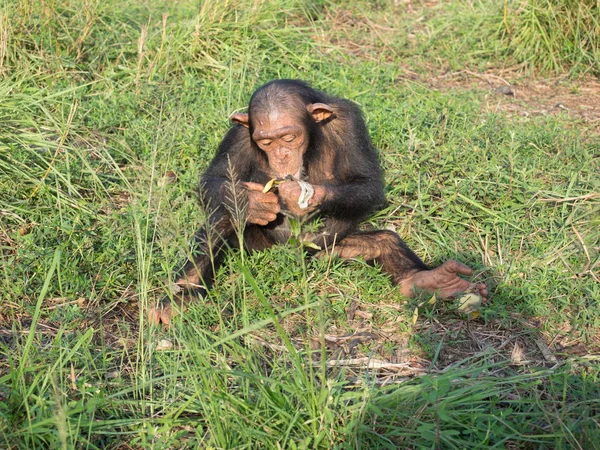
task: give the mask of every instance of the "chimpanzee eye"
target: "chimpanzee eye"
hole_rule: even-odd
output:
[[[263,146],[269,146],[272,142],[272,140],[262,140],[258,142]]]
[[[287,135],[282,138],[285,142],[291,142],[295,140],[296,138],[296,136],[294,135]]]

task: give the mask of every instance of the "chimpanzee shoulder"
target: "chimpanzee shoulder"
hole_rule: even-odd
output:
[[[383,175],[377,152],[372,142],[361,110],[358,105],[346,99],[332,98],[330,103],[336,113],[323,127],[324,138],[323,143],[324,151],[333,152],[335,159],[336,176],[342,181],[359,178],[372,181],[370,188],[383,190]]]
[[[253,144],[248,129],[240,125],[233,125],[227,132],[219,145],[215,154],[207,169],[202,177],[203,180],[214,177],[229,177],[230,164],[238,179],[246,180],[250,180],[252,173],[266,164],[264,155]]]

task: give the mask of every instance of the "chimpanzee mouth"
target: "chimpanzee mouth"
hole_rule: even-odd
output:
[[[281,180],[286,179],[295,179],[297,180],[301,178],[302,174],[302,168],[301,166],[298,170],[294,171],[292,170],[274,171],[276,178]]]

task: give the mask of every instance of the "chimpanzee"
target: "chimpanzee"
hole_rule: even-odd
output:
[[[429,269],[407,246],[397,234],[386,230],[362,232],[357,230],[357,224],[382,205],[384,199],[382,173],[376,151],[370,139],[360,110],[353,102],[317,91],[302,81],[284,79],[268,82],[251,96],[247,114],[237,113],[231,116],[233,125],[226,134],[208,168],[201,179],[201,195],[212,214],[207,229],[202,229],[197,235],[200,253],[184,267],[182,276],[177,279],[177,302],[182,303],[192,297],[205,294],[226,248],[239,246],[235,225],[235,207],[243,210],[243,242],[246,249],[259,251],[279,243],[285,243],[291,236],[290,218],[311,219],[318,217],[321,224],[317,231],[303,235],[301,240],[315,244],[310,246],[343,258],[361,257],[368,261],[378,263],[405,296],[410,297],[415,289],[436,292],[442,299],[469,290],[477,292],[484,300],[488,293],[485,284],[473,284],[458,276],[471,274],[472,269],[454,260],[448,260],[437,268]],[[166,298],[148,312],[150,321],[169,325],[172,313],[170,301]],[[280,183],[273,189],[269,189],[274,178]]]

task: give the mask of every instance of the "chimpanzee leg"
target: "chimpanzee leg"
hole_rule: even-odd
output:
[[[413,273],[417,271],[427,270],[427,267],[396,233],[384,230],[379,231],[359,232],[349,235],[336,244],[334,250],[334,254],[345,259],[360,257],[364,258],[368,262],[376,262],[381,265],[383,270],[392,276],[392,280],[395,284],[399,284]]]
[[[183,290],[195,292],[197,296],[203,296],[211,285],[213,280],[214,274],[222,263],[225,255],[225,251],[229,248],[239,248],[239,243],[236,235],[233,233],[226,237],[211,236],[214,242],[209,241],[206,229],[201,229],[197,234],[196,238],[197,246],[200,250],[199,255],[195,257],[193,261],[188,261],[182,270],[180,276],[176,279],[175,284]],[[244,229],[244,245],[247,250],[252,251],[256,250],[261,251],[273,245],[273,243],[265,234],[260,226],[250,225]]]
[[[213,223],[211,232],[202,228],[196,235],[195,239],[198,252],[194,259],[187,262],[176,279],[173,300],[180,310],[184,309],[189,302],[205,296],[213,281],[214,275],[224,260],[226,249],[231,248],[239,248],[239,243],[236,235],[228,224],[218,223]],[[272,241],[267,237],[262,227],[255,225],[248,225],[244,231],[244,244],[246,249],[251,251],[255,250],[260,251],[273,245]],[[149,320],[157,324],[161,322],[169,326],[171,316],[175,313],[172,307],[172,300],[168,297],[164,297],[156,307],[149,310]]]
[[[415,289],[436,292],[440,298],[449,297],[468,290],[478,290],[480,295],[485,299],[487,292],[485,284],[472,284],[458,275],[468,275],[473,271],[466,266],[454,260],[448,260],[440,266],[434,269],[429,269],[404,242],[397,234],[390,231],[378,231],[353,233],[341,240],[335,247],[333,253],[342,258],[350,258],[361,257],[370,262],[376,262],[381,265],[383,270],[391,275],[393,283],[399,285],[402,294],[410,298],[414,293]]]
[[[323,254],[329,252],[333,248],[347,236],[355,230],[356,226],[354,221],[339,219],[328,217],[323,221],[323,225],[316,231],[303,234],[301,238],[303,242],[310,242],[315,245],[323,251]],[[318,253],[318,251],[305,246],[305,250],[310,254]]]
[[[170,324],[171,316],[175,314],[172,302],[182,311],[188,303],[205,295],[212,282],[214,274],[223,261],[225,251],[228,246],[235,246],[236,241],[232,239],[233,233],[228,229],[217,223],[213,223],[209,231],[205,228],[200,229],[196,234],[194,239],[195,243],[194,249],[197,253],[183,266],[173,285],[173,298],[163,297],[159,302],[157,306],[149,309],[148,314],[149,321],[158,324],[162,322],[166,325]],[[218,236],[217,230],[227,233]]]

